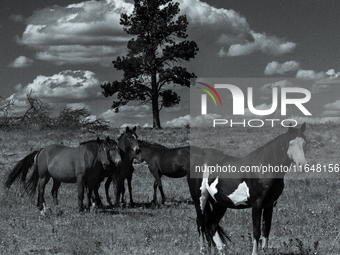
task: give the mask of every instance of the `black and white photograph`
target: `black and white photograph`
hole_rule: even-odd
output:
[[[0,254],[152,254],[309,255],[340,255],[340,50],[339,1],[333,0],[91,0],[5,0],[0,3],[0,143]]]

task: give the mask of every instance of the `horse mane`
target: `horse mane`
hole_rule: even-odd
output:
[[[244,157],[249,157],[252,161],[252,162],[256,164],[258,162],[264,163],[265,162],[269,163],[271,162],[282,161],[282,159],[288,155],[286,153],[289,140],[293,139],[298,136],[299,130],[295,129],[290,132],[289,131],[285,133],[278,136],[257,149],[246,156]],[[303,133],[302,136],[304,138]]]
[[[140,139],[136,140],[139,142],[137,143],[142,143],[142,147],[144,143],[145,144],[146,144],[154,146],[165,147],[165,146],[158,143],[152,141],[150,142],[151,141],[139,140]]]
[[[79,146],[80,145],[85,145],[90,143],[97,142],[97,140],[95,139],[91,140],[85,141],[84,142],[80,142]]]

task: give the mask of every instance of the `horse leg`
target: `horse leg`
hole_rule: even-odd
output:
[[[225,243],[224,245],[226,235],[222,229],[219,225],[219,222],[224,215],[227,209],[227,208],[217,203],[213,203],[215,204],[212,204],[212,210],[209,214],[210,209],[206,208],[208,209],[207,213],[204,214],[205,220],[206,228],[212,240],[215,244],[218,251],[219,255],[225,254],[224,249]]]
[[[44,177],[40,177],[39,179],[38,188],[38,201],[37,206],[39,207],[39,211],[40,209],[42,215],[45,215],[46,211],[45,199],[44,198],[45,187],[48,182],[51,176],[46,174]]]
[[[101,182],[105,179],[102,177],[100,177],[97,181],[93,187],[92,199],[94,204],[99,207],[103,207],[99,193],[100,183],[101,185]]]
[[[258,246],[261,233],[260,231],[261,225],[261,219],[262,209],[258,206],[253,206],[252,208],[252,212],[253,230],[253,246],[252,255],[258,255]]]
[[[106,182],[105,183],[105,193],[107,202],[110,206],[114,206],[113,205],[110,198],[109,193],[109,189],[110,185],[113,180],[113,178],[112,177],[108,177]]]
[[[162,204],[166,203],[165,202],[165,197],[162,185],[161,176],[161,174],[159,174],[158,185],[158,187],[162,197]]]
[[[263,212],[262,231],[262,248],[264,249],[268,249],[268,240],[271,227],[272,218],[273,206],[272,204],[271,206],[267,207],[264,208]]]
[[[134,203],[132,197],[132,184],[131,186],[132,178],[132,173],[127,177],[128,187],[130,199],[130,206],[133,207],[134,205]]]
[[[120,187],[121,202],[123,205],[125,202],[125,187],[124,182],[126,180],[123,180],[122,182],[121,180]]]
[[[77,178],[77,182],[78,196],[78,204],[79,212],[85,211],[84,210],[83,202],[84,196],[84,183],[83,178]]]
[[[155,209],[157,205],[157,189],[158,183],[156,179],[154,182],[153,189],[154,187],[154,192],[153,199],[151,203],[151,208]]]
[[[51,192],[53,198],[54,204],[54,206],[58,206],[58,197],[57,199],[58,194],[58,190],[61,184],[62,183],[54,179],[53,180],[53,186]]]

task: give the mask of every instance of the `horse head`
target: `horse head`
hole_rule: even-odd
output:
[[[135,154],[138,154],[140,151],[139,145],[137,139],[138,137],[136,133],[135,134],[136,129],[136,125],[133,129],[131,129],[127,126],[125,131],[118,140],[119,146],[119,148],[125,152],[126,152],[131,149]]]
[[[119,166],[122,162],[121,156],[120,154],[120,150],[117,143],[108,136],[107,135],[106,142],[109,148],[109,157],[112,162],[117,166]]]
[[[112,161],[116,164],[120,163],[121,162],[121,158],[119,153],[118,146],[116,150],[114,147],[114,145],[112,145],[112,141],[108,136],[107,139],[103,141],[98,137],[97,140],[98,146],[99,144],[98,151],[98,158],[102,165],[105,171],[109,166],[111,161]]]
[[[307,163],[306,156],[305,158],[306,151],[306,147],[307,143],[306,139],[304,135],[304,132],[306,128],[306,123],[302,123],[304,124],[299,128],[301,129],[290,127],[289,128],[287,133],[289,137],[289,143],[287,153],[288,157],[295,163],[297,167],[304,167]]]

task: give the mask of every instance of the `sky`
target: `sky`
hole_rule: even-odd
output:
[[[199,50],[195,58],[183,64],[200,78],[251,78],[258,81],[264,79],[263,85],[255,81],[254,88],[258,92],[255,108],[265,109],[270,107],[272,97],[261,95],[269,92],[261,89],[266,84],[266,88],[290,86],[302,86],[312,91],[312,98],[308,105],[313,114],[308,120],[312,122],[329,121],[340,122],[340,95],[339,91],[340,79],[340,31],[338,11],[340,7],[340,2],[336,0],[287,0],[283,1],[265,0],[230,0],[226,1],[208,0],[178,0],[182,14],[186,15],[189,23],[187,32],[190,40],[194,40],[198,44]],[[110,109],[114,97],[104,98],[99,84],[122,79],[122,72],[115,70],[112,63],[117,57],[125,55],[127,42],[130,38],[119,24],[120,13],[132,13],[134,1],[126,0],[88,1],[66,0],[52,0],[12,1],[6,0],[0,2],[0,23],[1,41],[0,54],[0,95],[3,100],[13,100],[16,106],[12,114],[20,115],[27,109],[26,94],[31,91],[40,99],[54,107],[56,112],[66,106],[77,108],[85,107],[97,118],[102,118],[111,122],[113,126],[131,125],[152,126],[151,106],[131,103],[121,108],[118,114]],[[169,85],[181,96],[180,105],[161,111],[161,126],[182,126],[188,124],[190,111],[190,89]],[[298,111],[290,111],[291,116],[305,120]],[[226,114],[218,113],[222,118]],[[271,79],[268,83],[265,79]]]

